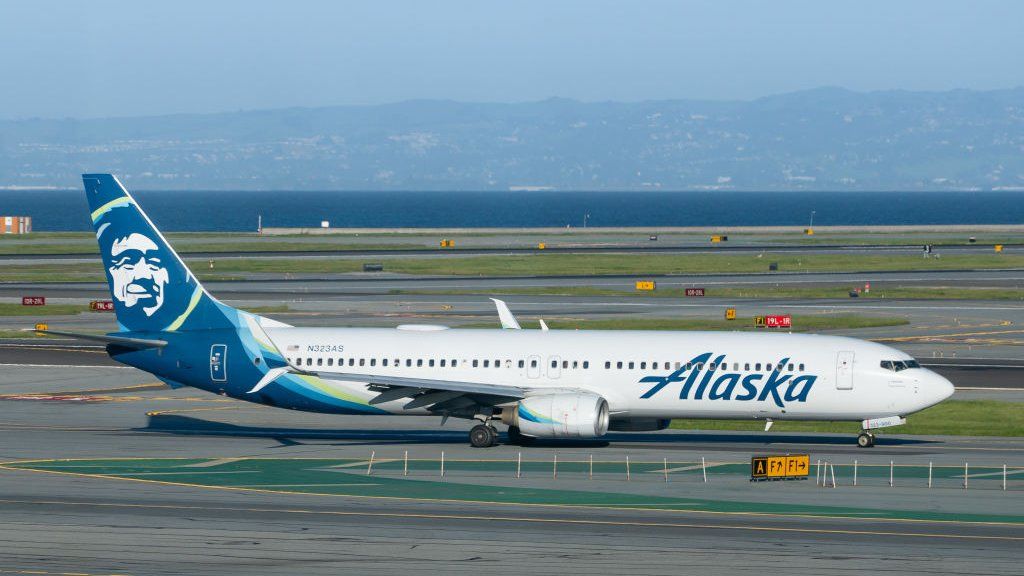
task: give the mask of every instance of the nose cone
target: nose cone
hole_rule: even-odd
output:
[[[931,400],[930,404],[936,404],[952,396],[955,390],[954,385],[946,378],[932,371],[928,371],[928,377],[924,382],[924,392]]]

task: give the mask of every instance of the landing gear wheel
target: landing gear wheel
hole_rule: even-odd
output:
[[[495,444],[497,437],[495,430],[488,425],[478,424],[471,429],[469,433],[470,445],[476,448],[485,448],[493,446]]]
[[[859,447],[864,448],[873,447],[875,442],[875,438],[873,434],[867,431],[860,433],[857,439],[857,443]]]

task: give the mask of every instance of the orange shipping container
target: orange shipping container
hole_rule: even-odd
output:
[[[32,232],[32,221],[31,217],[25,216],[0,216],[0,234],[26,234]]]

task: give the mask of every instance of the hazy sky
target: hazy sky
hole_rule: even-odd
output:
[[[0,0],[0,118],[115,116],[398,101],[416,98],[511,102],[560,96],[585,100],[634,100],[680,98],[741,99],[827,85],[862,90],[899,89],[924,90],[1009,88],[1024,85],[1024,1],[975,0],[958,2],[937,0],[681,1],[518,0],[513,2],[468,1],[177,1],[172,2]]]

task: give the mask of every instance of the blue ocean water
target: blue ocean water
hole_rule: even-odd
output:
[[[133,193],[157,225],[166,231],[256,231],[257,216],[262,214],[264,227],[317,227],[322,219],[337,227],[581,227],[586,213],[588,226],[687,226],[806,225],[815,210],[814,225],[1015,224],[1024,223],[1024,192],[551,192],[283,192],[201,191],[177,192],[146,191]],[[30,215],[36,231],[82,231],[91,229],[83,191],[0,191],[0,215]]]

